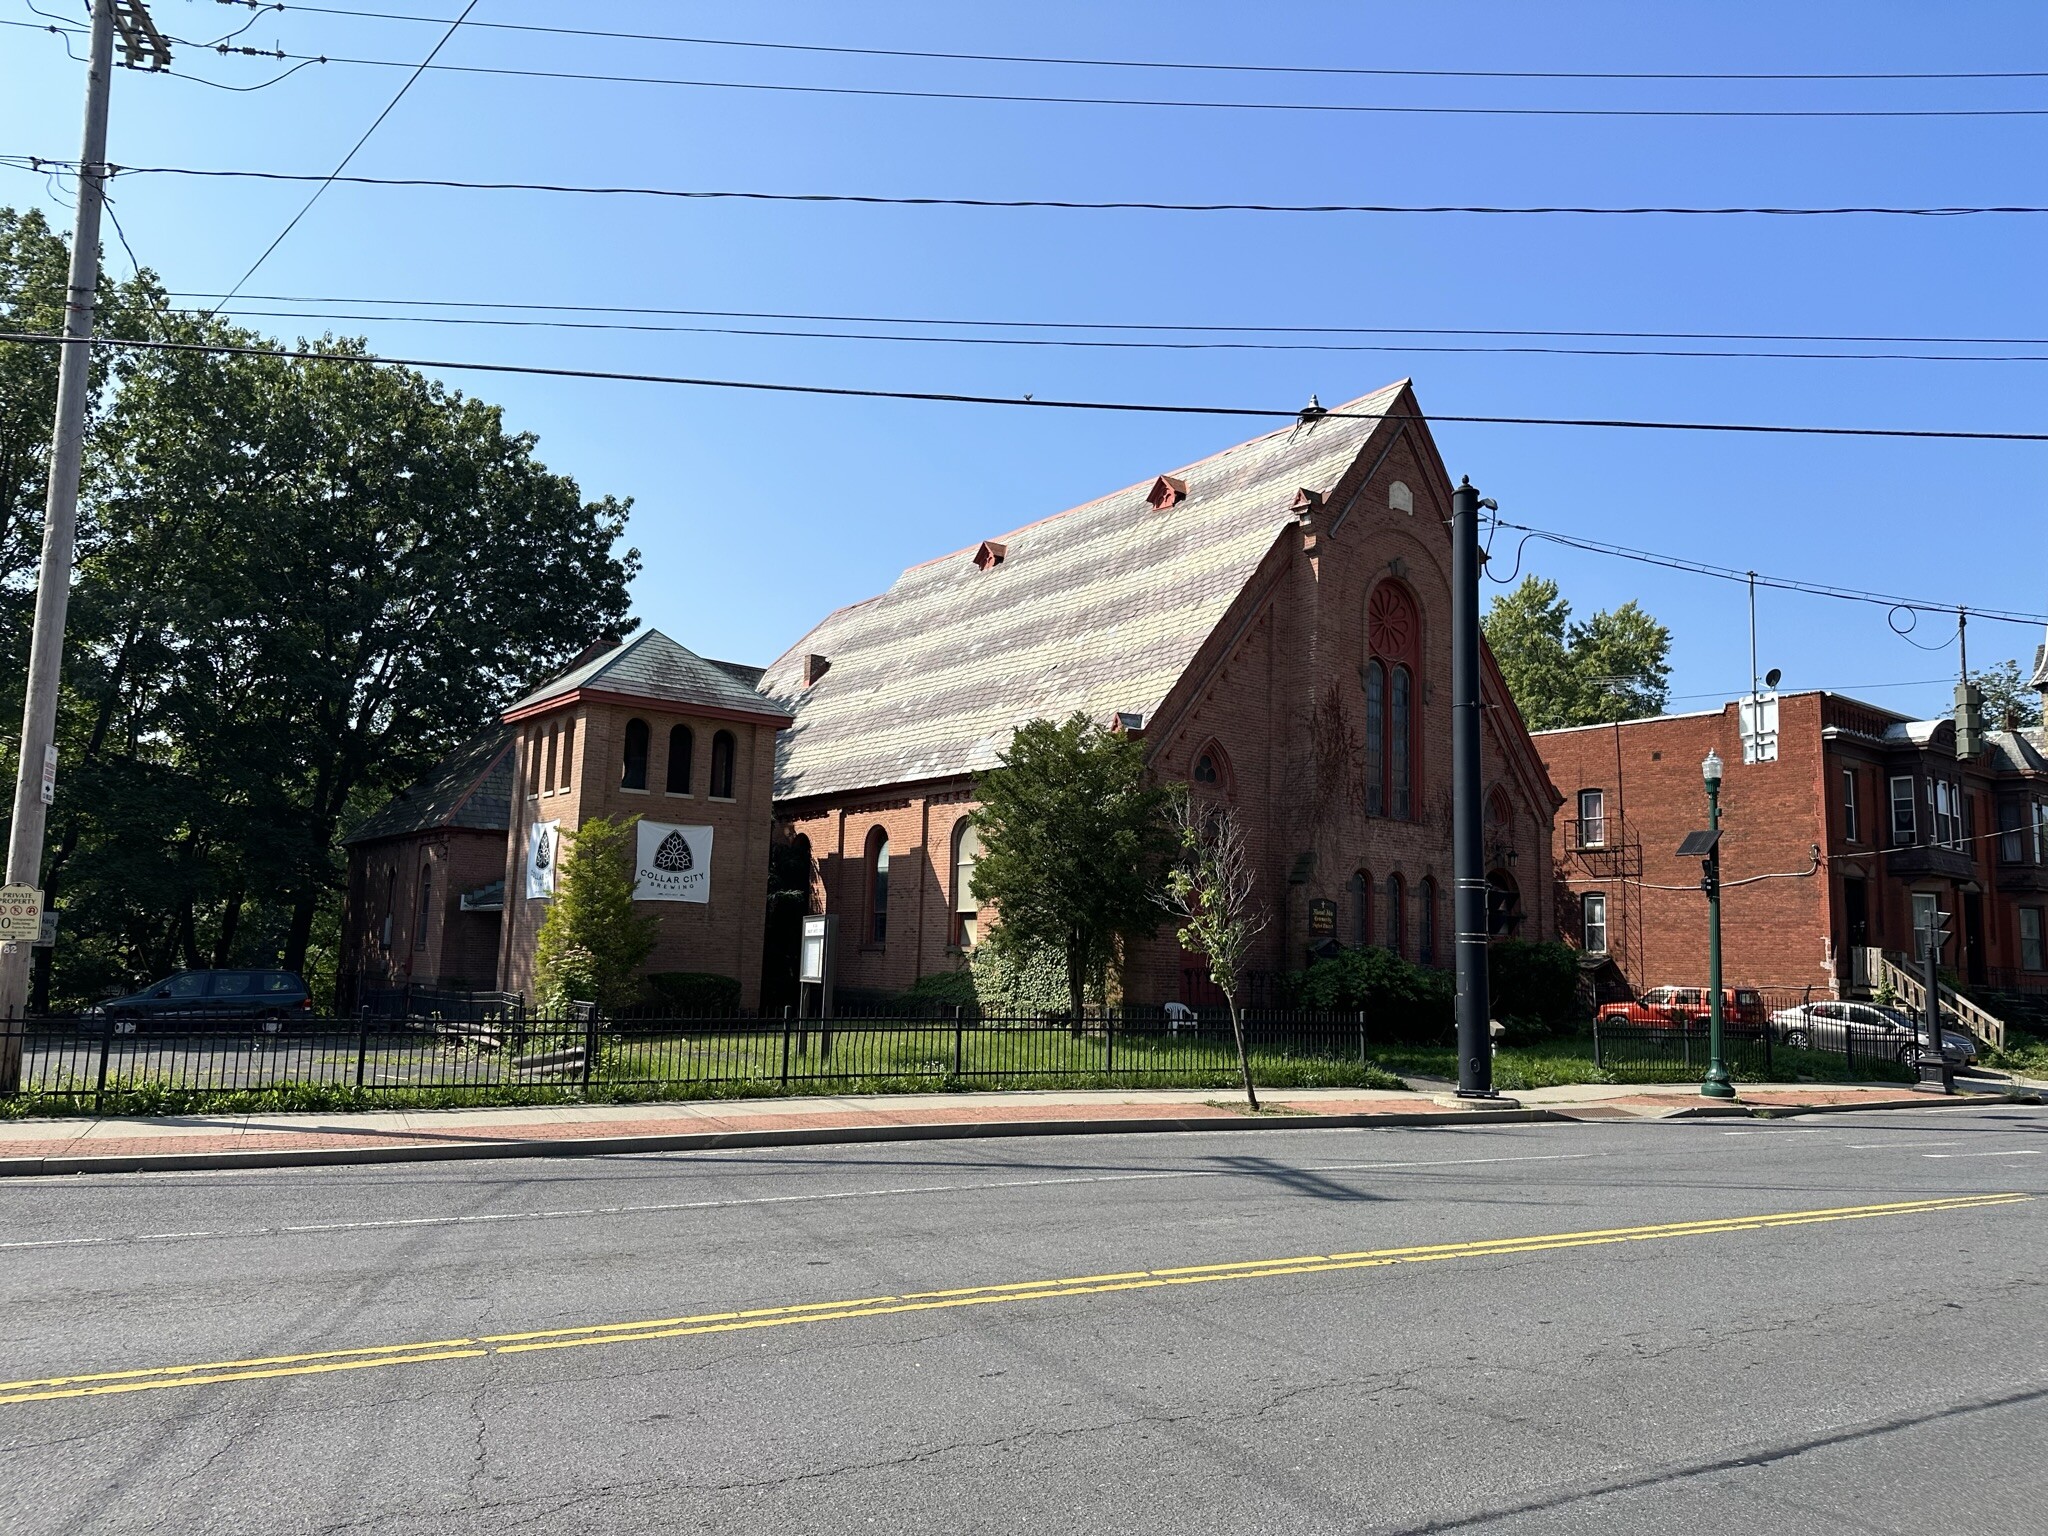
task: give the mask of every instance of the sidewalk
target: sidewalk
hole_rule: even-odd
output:
[[[1694,1086],[1575,1086],[1519,1092],[1507,1107],[1477,1108],[1456,1100],[1447,1084],[1420,1084],[1411,1093],[1345,1089],[1275,1089],[1261,1096],[1268,1113],[1254,1118],[1222,1090],[1042,1091],[720,1100],[634,1105],[567,1105],[360,1113],[0,1121],[0,1176],[557,1156],[996,1136],[1633,1120],[2002,1103],[2003,1094],[1961,1093],[1947,1099],[1892,1086],[1768,1084],[1745,1087],[1734,1105],[1703,1100]]]

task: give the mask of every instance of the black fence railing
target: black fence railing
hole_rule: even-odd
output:
[[[1734,1076],[1751,1080],[1813,1076],[1851,1080],[1910,1078],[1919,1047],[1913,1035],[1781,1016],[1763,1025],[1727,1023],[1723,1031],[1724,1064]],[[1706,1019],[1665,1026],[1600,1021],[1593,1030],[1595,1064],[1620,1082],[1675,1082],[1699,1079],[1711,1060],[1711,1025]]]
[[[22,1048],[21,1097],[90,1113],[143,1100],[301,1089],[354,1090],[371,1096],[438,1090],[512,1095],[521,1090],[635,1095],[769,1092],[794,1086],[957,1083],[961,1086],[1223,1079],[1236,1068],[1235,1046],[1225,1010],[1194,1010],[1177,1019],[1155,1009],[1069,1019],[1054,1016],[840,1017],[828,1020],[720,1018],[610,1019],[595,1015],[541,1019],[512,1014],[489,1020],[359,1017],[282,1020],[35,1018],[16,1025]],[[1244,1016],[1248,1048],[1262,1069],[1290,1059],[1348,1068],[1370,1060],[1364,1016],[1251,1011]]]

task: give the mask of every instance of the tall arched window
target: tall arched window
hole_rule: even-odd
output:
[[[1416,738],[1414,675],[1420,661],[1420,617],[1415,601],[1405,586],[1391,579],[1379,582],[1367,600],[1366,743],[1368,812],[1404,819],[1412,818]],[[1375,710],[1374,691],[1381,690],[1384,704]]]
[[[1351,941],[1355,948],[1364,948],[1370,941],[1370,909],[1371,877],[1365,870],[1356,870],[1348,883],[1351,911],[1350,915]]]
[[[885,944],[887,933],[889,865],[889,845],[887,835],[878,827],[870,832],[867,842],[866,861],[867,883],[867,942],[877,945]]]
[[[1436,884],[1433,877],[1425,877],[1418,885],[1417,930],[1418,943],[1417,958],[1422,965],[1432,967],[1437,964],[1437,939]]]
[[[1391,675],[1388,741],[1388,814],[1397,819],[1409,819],[1411,812],[1411,710],[1412,676],[1408,666],[1398,665],[1393,668]]]
[[[1386,891],[1386,947],[1395,954],[1405,956],[1406,925],[1405,920],[1405,885],[1402,877],[1397,873],[1389,876]]]
[[[414,943],[415,950],[423,950],[427,947],[432,906],[432,863],[423,863],[420,872]]]
[[[687,724],[677,724],[670,729],[665,787],[669,794],[690,794],[693,774],[694,733]]]
[[[720,729],[713,737],[708,793],[713,798],[731,799],[734,795],[735,759],[736,742],[732,732]]]
[[[968,819],[963,818],[955,828],[953,843],[952,907],[954,918],[952,942],[963,950],[972,948],[978,940],[979,903],[972,893],[972,878],[981,847],[978,832]]]
[[[1385,813],[1385,747],[1387,674],[1383,664],[1376,659],[1368,661],[1365,672],[1365,784],[1367,814],[1380,815]]]
[[[623,742],[621,789],[645,791],[648,784],[648,765],[650,730],[644,719],[632,718],[626,723]]]
[[[558,775],[555,786],[559,791],[570,788],[576,733],[576,717],[570,716],[563,721],[558,762]]]

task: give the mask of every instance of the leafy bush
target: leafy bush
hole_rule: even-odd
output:
[[[1455,982],[1449,973],[1408,963],[1390,951],[1372,947],[1346,950],[1336,956],[1317,961],[1295,977],[1292,990],[1297,1006],[1316,1011],[1365,1011],[1369,1038],[1378,1041],[1430,1044],[1448,1042],[1455,1025]]]
[[[979,1001],[974,974],[970,969],[931,973],[919,978],[904,995],[910,1002],[924,1007],[935,1006],[948,1009],[957,1007],[973,1009]]]
[[[1498,939],[1489,946],[1490,996],[1494,1017],[1510,1028],[1511,1033],[1539,1036],[1566,1031],[1585,1018],[1579,995],[1580,978],[1577,953],[1561,942]]]
[[[974,949],[969,962],[975,993],[984,1014],[1015,1015],[1065,1014],[1070,1006],[1064,956],[1050,948],[1027,950],[1016,944],[984,944]]]
[[[740,984],[736,978],[711,973],[691,972],[648,973],[642,980],[641,1006],[680,1018],[718,1018],[737,1014],[740,1002]]]

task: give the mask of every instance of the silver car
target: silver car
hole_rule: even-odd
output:
[[[1871,1056],[1888,1056],[1910,1066],[1916,1060],[1923,1027],[1920,1021],[1897,1009],[1873,1003],[1841,1000],[1825,1000],[1795,1005],[1773,1014],[1772,1023],[1776,1038],[1790,1047]],[[1977,1042],[1968,1032],[1942,1027],[1942,1055],[1950,1067],[1970,1066],[1977,1060]]]

